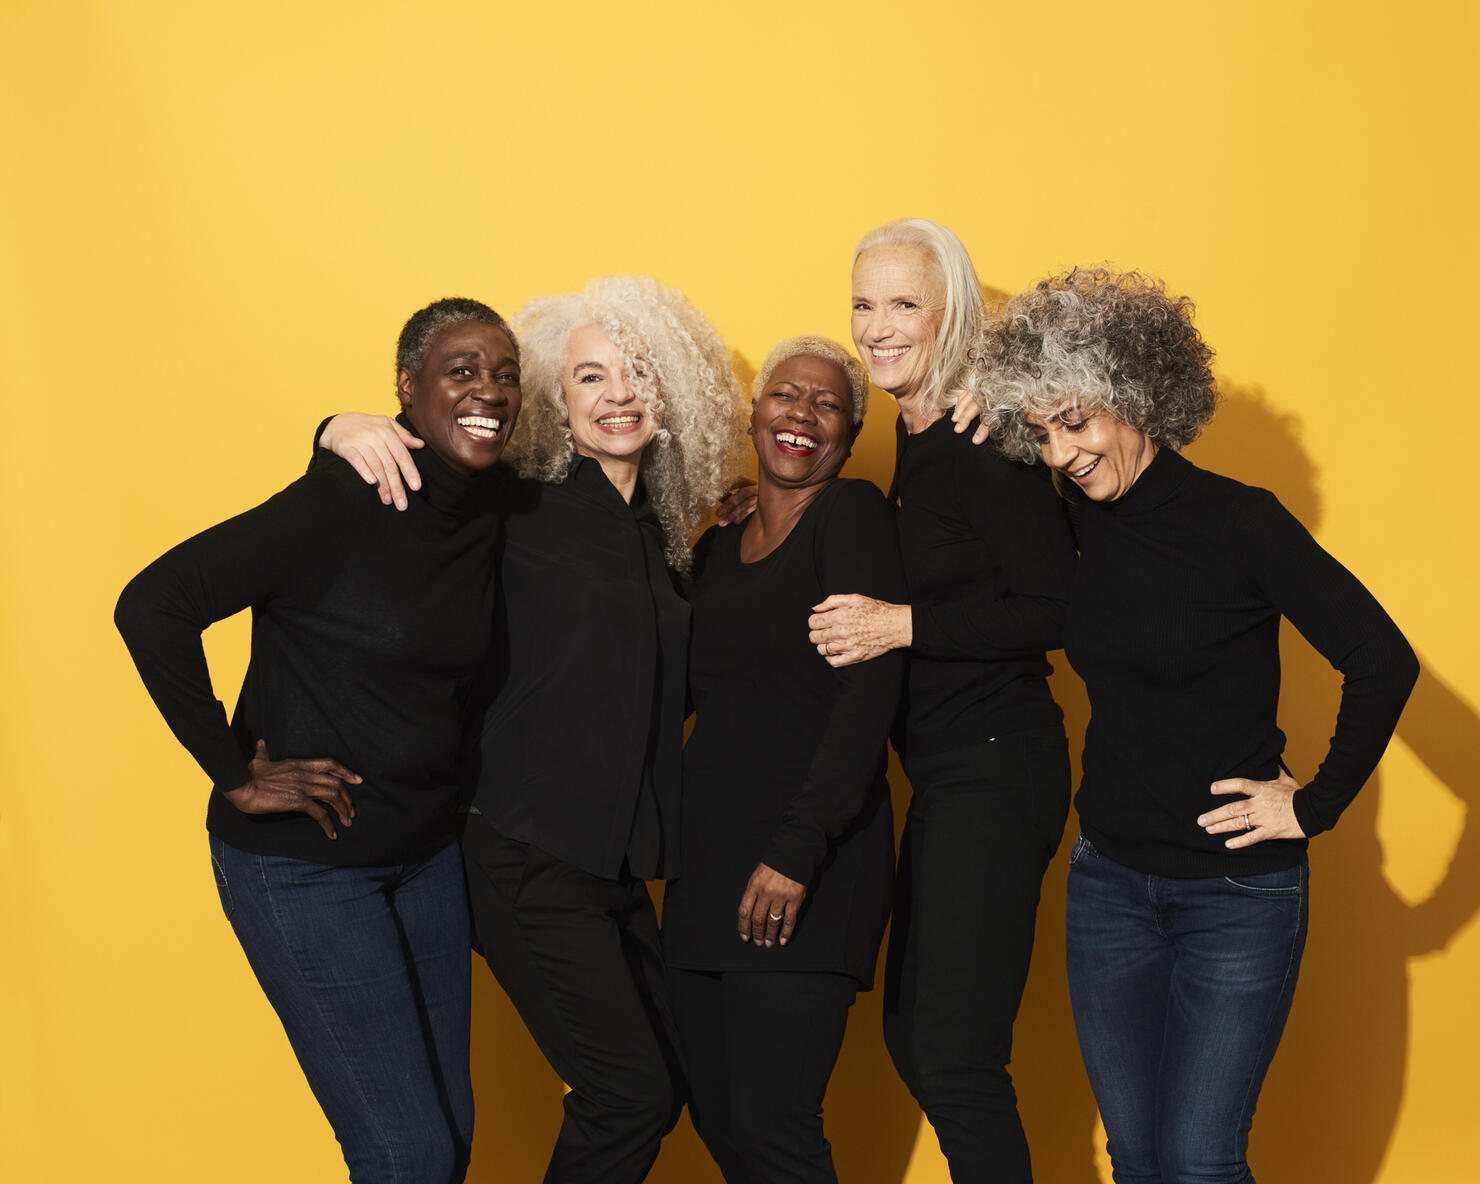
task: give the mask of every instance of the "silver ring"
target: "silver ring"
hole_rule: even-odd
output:
[[[784,918],[784,914],[778,915],[768,912],[768,918],[773,922],[781,922]]]
[[[1243,816],[1244,828],[1246,831],[1252,829],[1249,820],[1249,816],[1246,812]]]

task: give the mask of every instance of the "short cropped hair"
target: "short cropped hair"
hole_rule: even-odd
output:
[[[1043,280],[1010,300],[982,329],[971,384],[996,443],[1008,454],[1030,462],[1038,459],[1038,443],[1025,415],[1049,418],[1071,408],[1080,416],[1103,411],[1144,433],[1158,445],[1178,450],[1195,439],[1214,413],[1218,394],[1211,366],[1213,352],[1193,324],[1195,306],[1189,298],[1168,296],[1163,281],[1140,273],[1104,267],[1075,269]]]
[[[964,244],[952,230],[938,223],[917,217],[894,220],[865,234],[854,249],[852,264],[868,249],[881,246],[910,246],[924,249],[940,271],[946,288],[944,314],[937,336],[932,362],[925,378],[922,403],[942,409],[953,405],[966,386],[970,367],[970,353],[985,313],[978,277]]]
[[[851,351],[829,338],[816,335],[806,335],[785,339],[770,350],[756,375],[753,385],[752,403],[759,400],[770,382],[775,370],[782,362],[797,356],[814,356],[836,364],[843,372],[847,381],[851,398],[852,422],[855,426],[861,423],[867,410],[869,382],[865,369]]]
[[[469,298],[456,297],[441,299],[423,308],[411,316],[404,325],[397,342],[396,364],[398,369],[414,374],[419,372],[424,362],[426,349],[433,335],[445,325],[469,321],[477,321],[490,324],[499,329],[508,337],[518,359],[518,343],[513,332],[504,318],[487,305]]]
[[[727,473],[737,471],[742,440],[741,397],[725,345],[706,319],[680,292],[649,277],[609,277],[592,280],[581,293],[534,298],[515,317],[524,352],[522,367],[523,406],[518,430],[505,453],[522,475],[549,482],[563,482],[576,455],[561,378],[568,339],[576,329],[595,323],[623,356],[626,382],[660,418],[661,427],[643,455],[639,472],[664,530],[667,560],[677,570],[687,570],[691,562],[690,535],[723,492]]]

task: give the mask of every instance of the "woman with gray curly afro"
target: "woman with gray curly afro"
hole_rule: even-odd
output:
[[[984,330],[974,388],[1005,451],[1049,465],[1075,505],[1081,553],[1069,605],[1064,648],[1088,690],[1092,713],[1076,802],[1082,828],[1071,858],[1067,912],[1068,974],[1079,1044],[1102,1116],[1116,1180],[1250,1182],[1246,1143],[1259,1090],[1290,1008],[1307,931],[1308,839],[1332,827],[1381,758],[1418,671],[1412,649],[1371,595],[1268,493],[1204,471],[1178,454],[1211,417],[1215,399],[1210,350],[1193,324],[1193,304],[1144,274],[1099,268],[1058,274],[1012,299]],[[1283,764],[1284,736],[1277,725],[1280,617],[1285,617],[1345,675],[1340,709],[1326,759],[1303,784]]]
[[[683,1105],[684,1089],[655,914],[644,880],[678,876],[678,824],[689,612],[674,573],[690,567],[690,530],[723,487],[724,467],[740,448],[740,397],[720,337],[680,293],[647,277],[593,280],[581,293],[533,299],[516,318],[525,408],[508,452],[521,476],[509,475],[498,519],[505,534],[494,655],[483,695],[482,739],[468,766],[472,808],[461,839],[476,944],[569,1092],[546,1180],[611,1184],[643,1179]],[[347,454],[385,445],[385,425],[352,420],[323,440]]]

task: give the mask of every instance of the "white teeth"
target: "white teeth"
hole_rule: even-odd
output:
[[[875,358],[895,358],[903,355],[908,350],[909,346],[900,346],[902,347],[878,348],[873,348],[872,353]]]
[[[497,418],[485,416],[466,416],[457,418],[458,425],[476,438],[490,440],[496,438],[502,422]]]
[[[1085,476],[1094,469],[1099,462],[1097,460],[1092,462],[1080,470],[1075,471],[1071,471],[1071,476],[1075,478],[1081,478]]]
[[[640,422],[640,415],[620,415],[603,417],[597,422],[605,426],[616,427],[633,426]]]
[[[807,437],[788,432],[776,432],[775,437],[778,441],[794,447],[804,448],[809,450],[817,448],[817,442]]]

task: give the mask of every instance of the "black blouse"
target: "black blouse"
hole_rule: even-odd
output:
[[[712,528],[697,547],[689,676],[696,723],[684,752],[683,875],[668,885],[663,914],[664,954],[673,966],[707,970],[823,970],[847,973],[869,986],[887,914],[893,876],[893,838],[884,745],[898,699],[904,656],[900,651],[834,671],[808,641],[807,616],[828,592],[844,589],[899,603],[904,593],[891,508],[871,483],[840,478],[819,494],[778,548],[755,563],[739,561],[742,528]],[[788,946],[765,949],[738,940],[735,917],[747,880],[760,862],[809,887],[798,926]]]
[[[689,610],[664,559],[663,532],[640,484],[629,506],[593,459],[577,457],[564,483],[548,484],[511,478],[501,509],[505,530],[501,582],[481,741],[468,763],[475,812],[502,835],[532,844],[596,876],[659,878],[677,874],[679,786]]]

